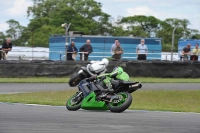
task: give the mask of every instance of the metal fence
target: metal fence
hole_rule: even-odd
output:
[[[60,51],[50,51],[49,48],[37,47],[33,48],[29,47],[13,47],[12,51],[9,52],[7,56],[7,60],[49,60],[49,57],[50,53],[54,53],[57,58],[55,59],[58,60],[66,60],[66,52]],[[89,60],[100,60],[103,58],[111,58],[111,56],[112,56],[110,52],[95,52],[95,51],[90,55],[89,56]],[[165,52],[157,53],[155,50],[153,53],[150,51],[149,50],[147,57],[148,60],[148,56],[157,54],[161,56],[160,58],[152,58],[149,60],[171,60],[171,52]],[[122,59],[127,60],[135,60],[137,59],[136,52],[132,52],[135,51],[130,50],[131,52],[125,51],[123,55],[122,54]],[[180,56],[179,58],[180,53],[176,52],[173,52],[173,61],[178,60],[180,60]],[[80,54],[84,52],[79,52],[76,57],[76,60],[80,60]],[[83,55],[82,57],[84,58]],[[200,58],[199,59],[200,61]]]
[[[21,48],[14,47],[12,51],[9,52],[7,56],[7,60],[49,60],[49,57],[50,53],[54,53],[55,54],[57,58],[56,60],[66,60],[66,53],[61,51],[49,51],[49,49],[47,48],[42,48],[38,47],[34,48],[30,48],[24,47],[26,48],[20,47]],[[110,52],[93,52],[92,55],[89,56],[89,60],[100,60],[103,58],[111,58],[111,56],[112,56]],[[164,52],[158,53],[154,52],[154,53],[149,52],[148,54],[149,56],[153,54],[158,54],[162,56],[159,58],[151,58],[151,60],[171,60],[171,53],[169,52]],[[124,52],[123,56],[122,54],[122,59],[127,60],[136,60],[137,58],[136,53],[134,52]],[[179,60],[178,53],[173,53],[173,60]],[[78,52],[77,57],[76,55],[76,60],[80,60],[80,54],[84,53],[82,52]],[[148,56],[147,57],[148,59]]]

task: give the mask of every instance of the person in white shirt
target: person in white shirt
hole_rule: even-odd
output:
[[[145,44],[145,40],[143,39],[141,39],[141,43],[137,45],[139,46],[136,47],[137,59],[138,60],[146,60],[146,57],[148,53],[148,49],[146,45]]]
[[[192,51],[192,55],[190,56],[190,60],[198,60],[198,55],[199,57],[200,51],[199,45],[200,44],[196,43],[195,47]]]
[[[118,39],[115,39],[115,43],[111,46],[111,50],[112,58],[115,58],[113,56],[115,53],[114,49],[115,49],[117,43],[119,42]]]

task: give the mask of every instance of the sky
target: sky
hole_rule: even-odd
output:
[[[166,20],[164,19],[169,18],[188,19],[190,22],[189,28],[196,29],[200,31],[200,0],[96,0],[97,2],[101,2],[102,4],[102,10],[113,17],[112,21],[116,21],[118,18],[123,17],[138,15],[153,16],[161,20]],[[0,0],[0,10],[1,8],[0,17],[0,32],[2,31],[4,32],[9,28],[6,22],[7,21],[11,19],[18,21],[21,25],[26,26],[28,25],[30,17],[29,19],[27,16],[27,11],[26,13],[28,6],[29,6],[33,5],[32,0]]]

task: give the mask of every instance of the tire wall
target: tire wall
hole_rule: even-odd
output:
[[[120,66],[132,77],[161,77],[188,78],[193,78],[200,77],[200,62],[195,62],[191,61],[185,62],[176,61],[178,62],[162,61],[110,61],[108,68],[107,68],[110,73],[115,66]],[[39,77],[43,76],[48,77],[57,77],[70,76],[75,73],[79,71],[81,66],[85,66],[90,62],[74,61],[76,62],[70,61],[51,61],[47,60],[49,61],[0,61],[0,77]]]

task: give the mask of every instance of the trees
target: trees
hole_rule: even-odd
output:
[[[5,36],[10,37],[12,38],[12,42],[16,45],[21,46],[25,44],[26,40],[27,39],[21,36],[24,34],[25,27],[21,26],[18,21],[16,21],[12,19],[11,19],[7,21],[6,20],[7,24],[8,22],[9,28],[6,32],[7,35]]]
[[[170,46],[171,46],[172,36],[172,32],[175,26],[178,26],[177,29],[176,29],[174,34],[175,38],[174,42],[175,46],[175,50],[177,50],[178,42],[178,40],[182,38],[187,39],[191,39],[194,34],[198,34],[200,32],[197,30],[195,30],[188,28],[189,23],[190,24],[189,20],[185,19],[169,18],[165,20],[161,23],[161,28],[158,32],[158,37],[161,38],[162,38],[164,44],[164,48],[166,49],[163,50],[169,50]]]
[[[2,44],[3,43],[6,36],[3,32],[0,32],[0,44]]]
[[[84,33],[85,34],[92,34],[90,35],[98,34],[102,34],[108,30],[110,26],[109,21],[108,23],[109,15],[107,14],[102,12],[101,7],[102,5],[93,0],[56,0],[58,1],[52,0],[33,0],[34,2],[33,6],[29,7],[27,11],[28,15],[28,16],[32,16],[33,18],[27,28],[31,31],[31,34],[34,34],[34,46],[37,45],[48,46],[48,41],[47,41],[50,35],[53,34],[64,34],[65,30],[61,27],[61,24],[66,22],[68,23],[72,23],[70,29],[70,30],[75,31],[80,31]],[[104,28],[103,25],[107,25]],[[29,39],[29,42],[31,42],[31,39]],[[39,41],[37,43],[36,40],[38,40]]]
[[[120,23],[125,24],[126,24],[129,30],[133,32],[136,36],[152,36],[157,37],[156,32],[160,29],[160,25],[161,21],[158,19],[152,16],[136,15],[134,16],[126,17],[122,19]]]
[[[200,32],[197,30],[187,28],[190,23],[189,20],[185,19],[169,18],[165,19],[167,20],[162,21],[152,16],[134,15],[136,16],[125,17],[119,22],[127,27],[129,35],[130,34],[132,34],[137,36],[146,37],[155,37],[162,38],[163,50],[171,50],[172,32],[174,28],[174,27],[178,25],[178,27],[175,32],[175,49],[177,49],[178,41],[181,38],[189,39],[190,38],[194,38],[198,39],[200,35]]]
[[[178,39],[183,38],[187,38],[200,39],[200,31],[193,29],[189,29],[188,26],[191,23],[186,19],[168,18],[162,21],[157,18],[153,16],[135,15],[136,16],[122,17],[117,23],[112,23],[110,20],[111,16],[101,10],[102,5],[94,0],[33,0],[33,5],[27,8],[27,16],[31,18],[30,22],[27,27],[24,27],[19,24],[19,22],[12,20],[6,21],[9,25],[9,29],[6,31],[6,35],[0,33],[0,37],[8,36],[12,37],[15,45],[20,45],[39,46],[48,47],[48,40],[50,35],[55,34],[65,34],[65,29],[61,28],[61,24],[66,23],[72,23],[69,30],[74,31],[79,31],[85,34],[90,35],[105,35],[105,33],[115,36],[127,36],[131,35],[143,37],[157,37],[162,39],[163,48],[167,49],[171,49],[172,32],[174,27],[177,25],[179,25],[175,32],[175,48],[177,45]]]

